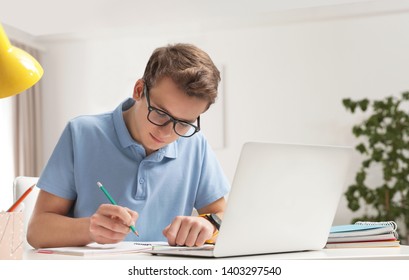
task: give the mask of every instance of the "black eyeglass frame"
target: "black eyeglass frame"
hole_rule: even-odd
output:
[[[166,112],[150,105],[150,102],[149,91],[148,87],[145,82],[144,85],[143,94],[145,95],[147,103],[148,111],[147,117],[148,121],[157,126],[165,126],[169,124],[169,122],[173,122],[173,129],[176,134],[182,137],[188,138],[192,136],[196,133],[200,131],[200,114],[198,117],[196,121],[197,121],[197,126],[192,124],[192,123],[180,120],[176,118],[175,118]],[[149,117],[152,111],[156,111],[167,116],[169,120],[162,124],[158,124],[152,121]],[[189,135],[183,135],[177,132],[176,129],[176,125],[177,123],[181,123],[183,125],[187,125],[193,128],[193,133]],[[190,132],[190,129],[186,130]]]

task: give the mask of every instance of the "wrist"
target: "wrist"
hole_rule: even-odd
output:
[[[216,230],[219,230],[222,222],[220,218],[217,214],[213,213],[209,213],[211,214],[200,214],[199,217],[205,218],[207,220],[214,226]]]
[[[219,230],[221,223],[221,219],[215,214],[202,214],[198,216],[201,217],[209,221],[213,226],[214,230],[213,229],[213,234],[211,238],[205,241],[206,244],[215,244],[219,231]]]

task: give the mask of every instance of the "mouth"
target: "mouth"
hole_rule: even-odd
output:
[[[151,138],[156,142],[160,144],[164,144],[165,142],[155,137],[154,135],[150,134]]]

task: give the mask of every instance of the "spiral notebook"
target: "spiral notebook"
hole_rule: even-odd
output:
[[[331,230],[327,241],[326,248],[347,248],[370,247],[394,247],[399,246],[399,237],[397,231],[397,225],[394,221],[374,222],[359,221],[354,224],[333,226]]]
[[[374,225],[366,224],[352,224],[350,225],[341,225],[332,227],[329,235],[329,239],[333,239],[345,237],[369,236],[377,235],[382,234],[392,234],[397,232],[392,226],[388,225],[372,224]]]
[[[167,246],[153,247],[152,254],[162,254],[207,257],[224,257],[322,249],[325,245],[341,195],[345,187],[352,149],[344,147],[317,146],[265,143],[253,143],[245,143],[242,149],[227,204],[216,245],[202,248],[175,247]]]

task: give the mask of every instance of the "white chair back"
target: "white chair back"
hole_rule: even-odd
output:
[[[15,178],[13,185],[13,201],[15,201],[22,196],[25,191],[32,185],[37,183],[38,177],[19,176]],[[39,191],[38,187],[34,187],[34,188],[23,201],[24,207],[23,211],[24,215],[25,232],[27,232],[27,229],[30,218],[34,208]]]

